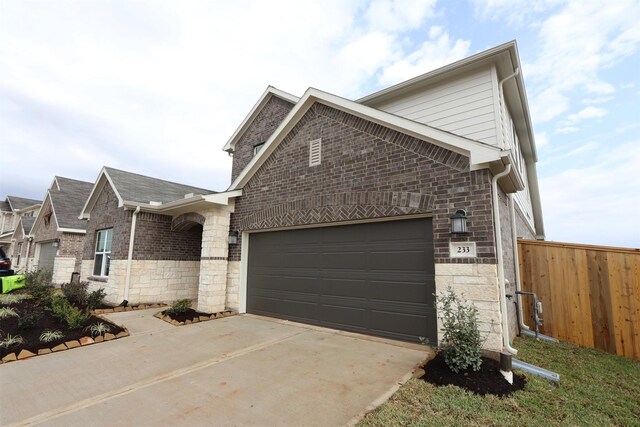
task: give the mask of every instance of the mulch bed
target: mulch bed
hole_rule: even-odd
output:
[[[524,376],[513,373],[513,384],[509,384],[500,372],[500,365],[498,361],[483,356],[482,361],[481,369],[476,372],[471,371],[467,372],[455,373],[449,369],[441,353],[440,353],[423,367],[425,374],[420,378],[425,381],[438,386],[454,385],[479,395],[485,395],[489,394],[501,397],[510,396],[513,392],[524,389],[526,381]]]
[[[174,325],[182,325],[201,322],[204,321],[231,316],[237,314],[229,310],[217,313],[205,313],[197,311],[191,308],[182,313],[174,313],[168,309],[158,313],[154,316]]]
[[[93,314],[84,327],[76,329],[69,329],[47,310],[42,310],[42,316],[33,328],[25,329],[18,329],[18,323],[19,317],[8,317],[0,320],[1,339],[4,339],[7,335],[16,336],[21,336],[24,341],[22,344],[15,344],[7,348],[0,347],[0,359],[12,353],[18,354],[23,350],[27,350],[34,354],[38,354],[38,350],[45,349],[51,349],[60,345],[73,341],[78,341],[84,337],[91,337],[89,330],[90,326],[101,322],[109,326],[110,330],[109,333],[115,336],[127,331],[125,329]],[[21,315],[34,311],[31,300],[27,299],[16,303],[1,306],[14,308]],[[40,335],[46,330],[58,330],[65,334],[63,338],[46,343],[40,341]]]

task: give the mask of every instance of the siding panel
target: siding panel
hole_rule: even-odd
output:
[[[495,83],[492,77],[491,68],[487,68],[457,78],[451,82],[421,89],[416,93],[402,98],[371,105],[376,108],[413,120],[492,145],[497,146],[498,142],[496,123],[496,115],[497,107],[494,102],[493,92]]]

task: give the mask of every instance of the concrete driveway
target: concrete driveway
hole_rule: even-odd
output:
[[[112,320],[129,328],[131,336],[118,340],[0,365],[0,425],[104,426],[185,425],[317,425],[336,426],[353,422],[368,409],[385,399],[403,382],[407,380],[416,364],[428,356],[428,348],[247,315],[231,317],[179,327],[175,327],[153,317],[157,309],[110,314]]]

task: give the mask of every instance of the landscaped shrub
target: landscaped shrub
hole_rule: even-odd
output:
[[[91,315],[88,310],[83,310],[73,305],[63,296],[57,296],[52,299],[51,308],[54,316],[67,325],[71,329],[79,328],[85,325]]]
[[[10,317],[18,317],[18,313],[16,309],[9,307],[1,307],[0,310],[0,319],[4,319]]]
[[[13,336],[9,334],[7,334],[7,336],[0,340],[0,347],[7,348],[9,348],[17,344],[22,344],[24,341],[22,337],[18,335]]]
[[[189,309],[191,306],[191,300],[189,299],[182,299],[175,301],[172,305],[167,311],[168,311],[175,314],[179,314],[186,313]]]
[[[40,341],[47,343],[50,342],[60,339],[64,337],[64,335],[61,331],[57,330],[45,330],[40,336]]]
[[[106,297],[106,293],[102,287],[88,294],[86,301],[86,305],[89,310],[92,310],[99,307],[103,305],[104,299]]]
[[[88,290],[89,282],[77,282],[75,283],[66,283],[62,285],[62,291],[64,295],[68,301],[79,306],[85,306],[87,302]]]
[[[111,328],[106,324],[102,322],[98,322],[98,323],[89,326],[89,327],[85,328],[85,330],[90,332],[93,337],[100,336],[98,335],[103,335],[108,332],[110,332]]]
[[[25,273],[25,289],[33,299],[34,306],[47,307],[50,303],[54,292],[54,288],[51,282],[52,274],[47,270],[37,270]]]
[[[460,297],[449,287],[446,292],[436,295],[436,305],[438,316],[442,321],[443,338],[440,350],[448,367],[455,373],[467,370],[478,371],[482,365],[481,354],[481,348],[482,344],[477,319],[478,312],[474,305]]]
[[[43,313],[40,311],[33,311],[22,315],[18,318],[18,329],[22,330],[34,328],[42,317],[43,317]]]

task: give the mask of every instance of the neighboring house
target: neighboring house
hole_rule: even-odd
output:
[[[31,266],[33,266],[33,257],[29,257],[31,247],[33,239],[30,233],[35,222],[36,218],[31,216],[26,216],[24,217],[19,217],[18,224],[11,237],[13,251],[11,255],[12,261],[12,267],[15,271],[20,272],[29,271]]]
[[[516,44],[512,41],[355,101],[310,88],[299,98],[269,86],[223,149],[233,155],[232,184],[225,193],[213,193],[107,168],[101,172],[81,215],[89,219],[82,270],[84,278],[107,288],[111,302],[125,299],[134,302],[197,298],[199,310],[212,312],[229,309],[408,341],[437,340],[439,333],[433,294],[451,286],[478,307],[480,328],[488,337],[484,347],[498,350],[509,346],[509,335],[516,330],[515,310],[504,294],[514,295],[517,259],[515,237],[545,238],[537,181],[535,144]],[[452,230],[454,222],[466,224],[462,230]]]
[[[12,236],[18,225],[20,217],[34,217],[38,214],[42,201],[14,196],[7,196],[4,202],[0,202],[0,245],[4,246],[8,256],[12,256],[15,246],[12,241]]]
[[[87,236],[84,248],[81,278],[91,283],[91,289],[105,288],[107,301],[117,304],[125,300],[132,304],[147,302],[169,302],[183,298],[204,300],[206,296],[198,295],[198,283],[208,283],[208,278],[200,274],[200,265],[209,262],[208,247],[225,245],[229,226],[228,197],[216,194],[209,190],[170,182],[119,170],[104,166],[99,174],[80,216],[87,219]],[[220,215],[225,221],[217,224],[213,216],[218,206],[224,214]],[[203,229],[206,217],[212,218]]]
[[[30,269],[49,270],[52,274],[52,283],[61,284],[70,282],[72,273],[80,271],[86,228],[86,221],[78,218],[81,210],[93,186],[92,183],[56,176],[50,185],[39,213],[31,230],[30,236],[33,242],[29,245],[29,258],[34,260],[29,265]]]

